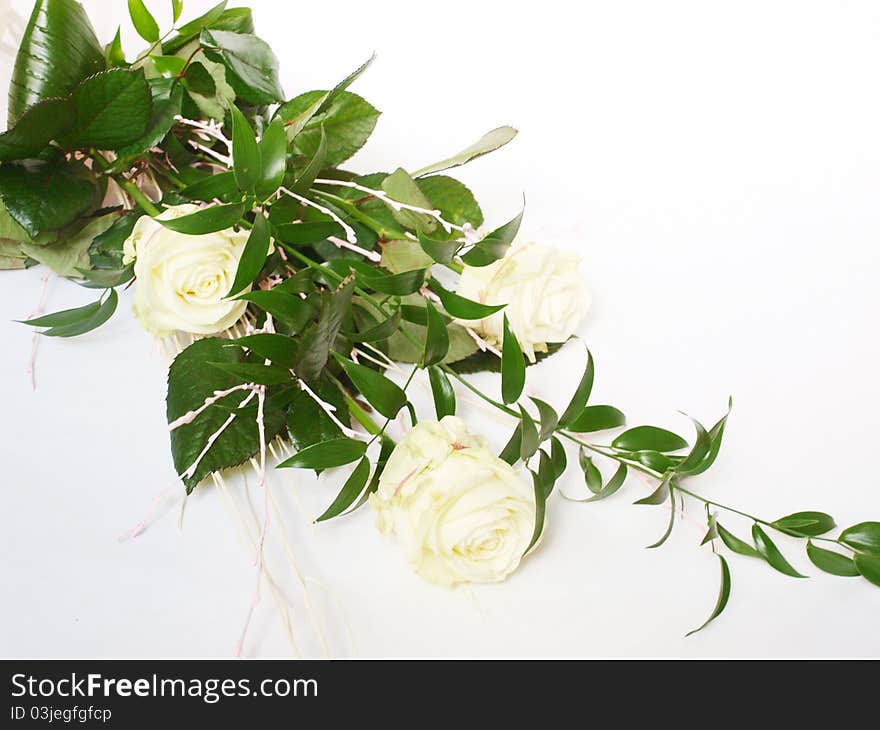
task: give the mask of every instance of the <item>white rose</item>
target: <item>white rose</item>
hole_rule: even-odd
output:
[[[491,453],[482,438],[469,433],[463,420],[447,415],[440,421],[421,421],[401,440],[392,453],[383,472],[376,492],[369,499],[378,516],[379,529],[384,533],[395,532],[403,543],[409,560],[416,572],[431,582],[448,585],[464,582],[496,582],[504,579],[517,568],[534,532],[535,508],[533,489],[520,478],[512,467]]]
[[[503,318],[506,313],[512,331],[530,362],[535,362],[535,352],[546,352],[548,343],[564,342],[574,333],[589,308],[590,297],[578,268],[581,259],[576,255],[529,243],[513,244],[503,258],[485,267],[464,267],[457,293],[466,298],[486,304],[506,304],[505,309],[483,320],[463,322],[493,345],[500,345],[503,337]]]
[[[247,305],[246,301],[224,299],[234,279],[248,235],[247,231],[228,230],[197,236],[181,234],[166,228],[148,216],[143,216],[137,221],[131,234],[124,244],[123,262],[127,265],[133,261],[136,280],[134,314],[147,331],[162,336],[177,330],[197,334],[212,334],[227,329],[241,317]],[[199,210],[198,205],[186,204],[167,208],[158,218],[167,220],[181,217]]]

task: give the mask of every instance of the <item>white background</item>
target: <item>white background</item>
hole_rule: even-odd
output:
[[[509,220],[527,194],[525,229],[537,241],[579,251],[595,304],[581,331],[597,362],[596,402],[613,402],[637,422],[689,428],[679,409],[713,423],[731,393],[736,403],[718,465],[692,485],[721,501],[770,519],[801,509],[828,510],[842,526],[880,517],[876,461],[880,422],[878,315],[880,311],[880,96],[880,6],[875,2],[546,2],[527,4],[451,0],[428,6],[410,2],[289,3],[253,0],[258,32],[277,49],[287,94],[331,86],[376,49],[379,59],[354,88],[384,111],[374,137],[349,166],[365,172],[400,165],[413,169],[451,154],[494,126],[511,122],[521,134],[508,148],[460,170],[483,204],[489,224]],[[0,656],[229,656],[241,629],[254,584],[254,564],[217,489],[203,486],[187,505],[182,532],[177,529],[178,490],[162,502],[158,518],[141,537],[119,544],[117,537],[145,517],[155,496],[174,483],[164,424],[164,359],[130,316],[130,292],[111,323],[85,338],[39,342],[36,393],[26,373],[32,333],[18,323],[37,303],[43,270],[0,273],[2,419]],[[733,591],[726,614],[708,630],[685,640],[715,605],[718,563],[700,543],[703,516],[695,503],[666,546],[645,551],[666,526],[666,509],[630,505],[650,488],[637,477],[606,503],[584,505],[553,498],[546,542],[508,583],[450,591],[426,584],[409,571],[394,543],[379,537],[368,509],[326,526],[310,522],[334,497],[339,476],[318,482],[307,472],[274,473],[271,481],[331,655],[380,656],[879,656],[880,592],[865,581],[818,575],[795,542],[780,536],[779,544],[810,580],[791,579],[754,560],[732,555]],[[582,354],[573,347],[530,372],[529,390],[563,407],[582,370]],[[247,656],[291,655],[266,590],[244,648]],[[103,42],[127,19],[124,1],[85,3]],[[4,50],[17,42],[29,3],[0,0]],[[294,623],[303,654],[324,653],[293,584]],[[49,311],[85,303],[90,293],[54,277],[48,287]],[[511,426],[467,405],[465,416],[502,444]],[[13,61],[6,50],[0,58],[0,83],[5,89]],[[575,468],[561,487],[576,493],[580,482]],[[744,535],[749,523],[724,517],[727,526]],[[279,522],[273,512],[269,543],[277,549]],[[289,564],[277,560],[279,581],[290,580]],[[186,0],[189,18],[209,3]],[[129,55],[141,47],[128,32]]]

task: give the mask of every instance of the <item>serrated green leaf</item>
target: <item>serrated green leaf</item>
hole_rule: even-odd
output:
[[[304,332],[300,348],[300,354],[295,369],[298,375],[310,383],[317,382],[328,361],[332,349],[341,330],[343,322],[350,312],[354,281],[353,277],[344,280],[333,292],[321,292],[321,309],[317,321]]]
[[[857,577],[861,574],[853,559],[842,554],[818,547],[810,540],[808,540],[806,550],[808,556],[810,560],[816,567],[825,572],[834,575],[844,577]]]
[[[117,153],[119,157],[124,157],[141,154],[161,143],[175,122],[175,117],[180,114],[182,108],[183,88],[175,79],[152,79],[150,83],[152,110],[147,130],[139,139],[119,149]]]
[[[599,405],[585,407],[578,416],[566,425],[567,430],[579,433],[593,432],[616,428],[625,425],[625,415],[613,406]]]
[[[104,53],[82,5],[74,0],[37,0],[18,50],[9,90],[8,121],[10,129],[28,108],[45,99],[66,97],[81,81],[105,68]]]
[[[142,0],[128,0],[128,7],[130,16],[133,24],[138,34],[142,38],[149,43],[154,43],[158,41],[160,37],[160,32],[159,27],[155,19],[145,6]]]
[[[200,42],[204,53],[209,58],[224,65],[227,72],[227,79],[239,98],[252,105],[270,104],[282,101],[284,96],[278,77],[278,61],[270,46],[257,36],[247,33],[238,33],[222,30],[203,29],[200,36]]]
[[[189,235],[200,235],[228,229],[240,222],[245,212],[245,205],[241,203],[229,204],[214,205],[175,219],[154,219],[164,227],[177,232]]]
[[[16,125],[0,136],[0,162],[25,159],[35,157],[40,153],[70,125],[70,102],[66,99],[46,99],[24,111]]]
[[[289,369],[275,364],[242,363],[234,362],[210,362],[205,363],[220,369],[236,377],[240,383],[252,383],[260,385],[278,385],[286,383],[293,379]]]
[[[204,455],[192,476],[182,478],[189,492],[211,472],[241,464],[259,452],[260,442],[254,409],[238,410],[248,393],[238,391],[228,395],[202,412],[190,423],[182,425],[171,432],[172,455],[177,473],[183,475],[204,451]],[[167,418],[170,423],[199,408],[217,391],[227,390],[239,383],[239,379],[219,369],[205,367],[206,362],[242,362],[244,354],[240,348],[228,346],[229,341],[221,338],[206,338],[197,341],[185,349],[173,362],[169,371],[167,406]],[[284,410],[271,407],[272,400],[267,398],[264,418],[266,443],[271,442],[285,425]],[[208,439],[219,433],[208,448]],[[228,425],[219,432],[228,419]]]
[[[320,522],[330,519],[339,515],[351,506],[362,492],[370,475],[370,462],[364,457],[360,461],[344,484],[340,492],[328,508],[315,522]]]
[[[312,186],[319,173],[325,166],[326,161],[327,141],[323,126],[319,127],[319,142],[314,154],[307,165],[303,169],[293,186],[293,192],[303,195],[307,193]],[[281,127],[283,131],[283,125],[280,120],[276,120]]]
[[[147,132],[152,114],[152,95],[142,69],[132,70],[116,68],[93,75],[86,79],[74,90],[71,98],[72,124],[58,142],[67,149],[90,147],[98,149],[116,150],[136,141]]]
[[[778,571],[786,575],[799,578],[807,578],[790,565],[774,543],[758,524],[753,524],[752,529],[752,536],[756,547],[758,551],[770,565]]]
[[[432,210],[432,204],[409,174],[403,168],[397,168],[393,173],[384,178],[381,185],[382,189],[391,200],[427,210]],[[399,209],[389,204],[393,218],[401,225],[408,229],[425,233],[430,233],[437,228],[437,222],[431,215],[407,209]]]
[[[501,386],[502,392],[502,399],[505,404],[514,403],[522,393],[525,383],[525,362],[521,348],[516,338],[511,331],[508,320],[505,314],[503,322],[503,335],[501,364],[502,380]]]
[[[509,126],[503,126],[492,130],[481,137],[478,141],[451,157],[420,169],[412,175],[416,178],[460,166],[483,155],[496,150],[510,142],[517,135],[517,130]]]
[[[57,230],[69,224],[88,210],[95,200],[97,188],[91,180],[74,174],[69,165],[58,163],[10,163],[0,166],[0,197],[8,213],[26,232],[32,238],[36,238],[41,232]]]
[[[417,185],[431,203],[431,207],[438,210],[444,220],[458,226],[469,225],[476,230],[483,224],[483,213],[475,197],[470,189],[457,179],[442,175],[435,175],[416,180]],[[461,234],[456,230],[435,229],[434,234],[441,238],[457,239]]]
[[[718,555],[721,568],[721,583],[718,596],[715,607],[707,620],[699,627],[687,633],[686,636],[690,636],[702,630],[707,626],[722,613],[728,603],[731,585],[729,567],[726,560],[723,556]]]
[[[178,29],[177,35],[162,45],[163,53],[170,54],[176,52],[199,35],[202,29],[207,27],[211,27],[220,20],[226,8],[227,0],[223,1],[214,6],[205,13],[181,26]]]

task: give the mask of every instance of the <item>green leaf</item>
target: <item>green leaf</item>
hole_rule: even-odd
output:
[[[159,27],[155,19],[145,6],[142,0],[128,0],[128,7],[130,16],[134,26],[139,36],[149,43],[154,43],[158,41],[160,37],[160,32]]]
[[[540,441],[543,442],[552,436],[558,424],[558,417],[554,409],[547,403],[539,399],[531,397],[531,399],[535,404],[538,410],[540,425]]]
[[[91,220],[77,232],[72,232],[60,241],[46,245],[42,245],[23,242],[21,246],[22,251],[41,263],[47,265],[59,276],[72,277],[78,276],[81,269],[87,269],[89,265],[89,250],[95,237],[100,235],[107,231],[117,218],[116,214],[110,214]]]
[[[470,300],[444,288],[436,279],[432,279],[429,284],[429,288],[437,295],[447,313],[453,317],[464,320],[479,320],[487,317],[505,308],[506,304],[494,305],[487,305]]]
[[[152,96],[143,71],[114,68],[90,77],[82,82],[74,91],[71,99],[73,118],[71,126],[58,142],[67,149],[90,147],[101,149],[116,150],[137,140],[147,132],[152,114]]]
[[[294,246],[304,246],[320,242],[332,236],[341,234],[341,229],[337,223],[331,222],[317,221],[319,222],[288,223],[276,225],[275,230],[276,238],[284,243]]]
[[[350,463],[362,457],[366,450],[366,443],[348,438],[339,438],[328,441],[317,443],[307,447],[288,459],[280,463],[277,468],[306,468],[318,470],[340,466]]]
[[[594,378],[594,365],[592,356],[588,348],[587,351],[587,362],[584,372],[576,390],[568,406],[560,418],[560,425],[566,429],[581,416],[585,408],[592,390]]]
[[[367,329],[354,333],[345,332],[345,336],[352,342],[375,342],[386,339],[399,330],[401,315],[400,310],[397,309],[385,320]]]
[[[268,365],[255,363],[221,362],[208,362],[207,364],[220,369],[234,376],[241,383],[254,383],[260,385],[278,385],[286,383],[293,379],[289,369],[273,364]]]
[[[549,497],[553,490],[556,480],[555,471],[551,457],[547,454],[545,450],[541,449],[539,453],[539,465],[538,474],[544,488],[545,497]]]
[[[92,266],[103,269],[123,270],[124,246],[125,240],[129,238],[136,223],[140,216],[137,212],[131,211],[120,215],[107,230],[94,238],[90,246],[89,255]]]
[[[236,346],[245,347],[255,354],[276,364],[288,369],[292,368],[298,352],[297,344],[294,339],[285,335],[274,333],[257,333],[231,340],[228,346]]]
[[[551,439],[551,461],[553,465],[555,479],[558,480],[563,474],[567,467],[567,458],[565,450],[559,438],[554,435]]]
[[[320,132],[319,143],[314,155],[295,181],[293,188],[293,192],[300,194],[306,194],[313,184],[319,173],[325,167],[327,143],[326,142],[326,135],[322,126]],[[276,120],[280,126],[281,124],[280,120]]]
[[[402,296],[418,292],[424,281],[426,273],[424,270],[417,270],[404,272],[397,274],[389,274],[375,273],[373,268],[368,275],[365,270],[357,270],[357,279],[365,286],[380,293],[398,296]]]
[[[174,78],[181,74],[187,66],[186,59],[176,56],[159,56],[150,56],[156,70],[160,75],[166,78]]]
[[[684,460],[680,465],[676,467],[676,472],[682,475],[691,475],[702,470],[701,467],[710,452],[712,445],[711,438],[703,426],[696,419],[691,419],[695,427],[697,434],[697,438],[691,450]]]
[[[522,393],[525,383],[525,362],[520,345],[510,329],[508,320],[505,314],[503,324],[502,360],[501,366],[502,370],[502,399],[505,404],[514,403]]]
[[[880,522],[863,522],[848,528],[840,534],[839,541],[844,543],[858,552],[876,555],[880,555]]]
[[[612,441],[612,447],[619,450],[632,451],[648,450],[662,452],[668,452],[686,448],[688,445],[686,441],[678,435],[667,430],[651,426],[639,426],[626,431]]]
[[[245,211],[245,204],[237,203],[235,204],[224,204],[211,206],[175,219],[154,219],[164,227],[177,232],[189,235],[200,235],[228,229],[241,221]]]
[[[420,245],[422,249],[433,261],[445,265],[451,263],[462,245],[458,240],[440,241],[431,239],[419,232],[418,236]]]
[[[733,552],[745,556],[749,557],[762,558],[761,554],[749,544],[741,540],[724,528],[720,523],[716,523],[718,534],[724,544]]]
[[[546,489],[538,473],[531,471],[532,476],[536,510],[535,525],[532,537],[528,546],[524,552],[526,555],[538,543],[544,528],[546,513],[546,504],[547,494]]]
[[[663,478],[660,482],[657,488],[648,496],[635,501],[633,504],[640,505],[659,505],[664,503],[672,495],[668,478]]]
[[[317,321],[303,333],[299,356],[295,369],[298,375],[311,384],[317,382],[322,371],[326,365],[344,320],[350,314],[352,293],[354,289],[354,277],[345,280],[332,292],[322,292],[321,309]]]
[[[83,277],[84,281],[79,283],[86,288],[101,289],[111,288],[123,285],[134,279],[133,264],[122,269],[116,270],[94,269],[95,270],[78,269],[78,273]]]
[[[628,471],[626,464],[620,464],[615,473],[603,487],[591,497],[584,499],[572,500],[586,503],[599,501],[609,497],[618,491],[625,481]]]
[[[475,229],[479,228],[483,223],[483,213],[471,190],[457,179],[442,175],[436,175],[416,180],[417,185],[431,202],[432,207],[439,210],[444,220],[459,226],[470,225]],[[442,230],[442,236],[453,239],[458,238],[460,234],[455,231],[448,231]],[[440,230],[435,230],[435,234],[441,234]]]
[[[449,337],[444,319],[429,300],[426,300],[427,318],[427,324],[425,344],[423,359],[423,366],[435,365],[441,362],[446,356],[450,346]]]
[[[432,209],[431,201],[427,198],[418,185],[404,169],[398,168],[383,180],[381,186],[383,191],[394,201],[428,210]],[[428,233],[432,232],[437,226],[437,221],[430,215],[406,209],[398,209],[389,205],[393,217],[401,225],[408,229]]]
[[[266,219],[262,214],[258,213],[255,218],[253,227],[247,241],[238,265],[234,281],[226,297],[232,297],[252,285],[264,266],[268,253],[270,244],[269,225]]]
[[[4,162],[36,157],[40,153],[70,125],[69,101],[65,99],[45,99],[24,112],[16,125],[0,136],[0,162]]]
[[[625,417],[623,413],[614,407],[605,405],[586,406],[575,419],[566,424],[567,430],[579,433],[601,431],[619,427],[625,425]]]
[[[510,142],[517,135],[517,130],[509,126],[503,126],[492,130],[481,137],[478,141],[451,157],[423,168],[413,173],[413,177],[420,177],[466,164],[466,163],[483,155],[496,150]]]
[[[503,258],[519,230],[524,212],[523,210],[519,215],[487,236],[461,257],[463,262],[468,266],[477,267],[487,266],[499,259]]]
[[[445,372],[439,366],[433,365],[428,368],[429,379],[431,387],[437,421],[448,415],[455,415],[456,409],[456,400],[454,390]]]
[[[260,290],[248,292],[240,295],[236,298],[251,302],[278,319],[284,322],[295,332],[301,331],[307,324],[313,313],[312,307],[307,301],[292,293],[276,289],[264,291]]]
[[[810,540],[808,540],[806,550],[808,556],[812,563],[821,570],[827,573],[843,577],[858,577],[860,573],[853,559],[842,554],[818,547]]]
[[[663,545],[672,533],[675,521],[676,509],[674,493],[670,487],[669,512],[669,516],[666,530],[658,540],[650,545],[646,546],[646,549],[654,549]]]
[[[82,80],[104,69],[105,65],[103,50],[82,6],[74,0],[38,0],[25,30],[17,55],[9,89],[8,120],[10,129],[28,108],[45,99],[66,97]]]
[[[713,513],[708,518],[708,528],[706,533],[700,544],[701,546],[712,541],[714,539],[718,537],[717,515]]]
[[[706,627],[724,611],[729,599],[731,584],[729,568],[726,559],[722,556],[718,554],[721,568],[721,583],[718,596],[715,607],[707,620],[699,627],[687,633],[686,636],[690,636],[700,631]]]
[[[244,115],[234,104],[230,109],[233,121],[232,148],[234,164],[234,172],[236,183],[241,191],[254,193],[256,185],[261,181],[261,162],[260,151],[253,129]]]
[[[60,312],[24,322],[27,325],[50,328],[40,333],[43,335],[53,337],[71,337],[81,335],[98,328],[108,320],[116,310],[118,299],[116,292],[111,289],[107,298],[86,306]]]
[[[312,397],[304,391],[300,390],[292,398],[287,417],[287,427],[290,440],[296,450],[301,450],[313,444],[338,438],[343,435],[340,428],[322,407],[318,405]],[[323,401],[335,408],[334,417],[345,425],[351,421],[342,391],[324,377],[315,384],[315,391]]]
[[[280,119],[274,119],[265,129],[260,144],[261,170],[261,177],[256,190],[257,196],[262,200],[267,199],[277,191],[283,182],[286,170],[287,158],[287,141],[283,124]]]
[[[179,192],[182,197],[192,200],[198,200],[207,202],[223,198],[237,192],[237,187],[234,172],[229,171],[208,176],[188,186]]]
[[[363,457],[345,483],[336,498],[322,515],[317,518],[316,522],[324,521],[340,515],[354,503],[365,487],[370,473],[370,462]]]
[[[200,42],[203,50],[207,57],[224,65],[227,71],[227,79],[239,98],[250,104],[257,105],[270,104],[282,101],[284,96],[278,77],[278,61],[274,53],[266,43],[255,35],[218,30],[203,29]]]
[[[379,413],[387,418],[394,418],[407,401],[406,393],[393,382],[380,373],[360,364],[351,361],[337,353],[332,353],[359,392]]]
[[[499,454],[499,459],[513,466],[520,458],[522,439],[522,422],[520,421],[515,428],[508,442]]]
[[[152,100],[152,112],[147,130],[141,138],[118,150],[118,156],[123,157],[139,155],[161,143],[175,122],[175,117],[182,111],[183,87],[173,79],[152,79],[150,85]]]
[[[75,175],[68,164],[34,163],[23,164],[14,163],[0,165],[0,198],[10,216],[34,239],[42,232],[60,229],[75,220],[91,206],[97,194],[97,188],[91,180]]]
[[[400,273],[419,269],[424,270],[430,268],[434,262],[422,249],[417,241],[404,239],[400,240],[391,240],[383,243],[380,265],[393,273]]]
[[[256,419],[255,397],[251,399],[249,408],[239,410],[239,406],[249,394],[237,390],[207,408],[190,422],[171,431],[171,445],[175,468],[180,475],[190,468],[204,450],[204,455],[192,476],[181,476],[189,493],[210,472],[241,464],[259,452],[260,442]],[[217,391],[225,390],[240,384],[238,378],[217,368],[204,367],[207,362],[241,363],[245,355],[239,347],[229,347],[229,341],[221,338],[206,338],[196,341],[176,357],[169,370],[167,405],[167,418],[170,423],[199,408]],[[285,410],[272,407],[272,398],[266,400],[264,418],[266,443],[271,442],[285,426]],[[208,441],[226,422],[230,416],[234,416],[209,446]]]
[[[317,113],[318,109],[325,103],[327,91],[309,91],[284,104],[277,113],[285,122],[288,129],[288,139],[293,139],[295,151],[309,158],[313,158],[320,141],[320,131],[323,126],[326,137],[326,166],[331,167],[338,166],[360,149],[372,133],[380,112],[358,95],[347,91],[342,91],[330,102],[325,111]],[[292,135],[302,118],[308,119],[299,132]]]
[[[770,565],[783,574],[793,577],[803,578],[808,577],[801,574],[791,566],[773,542],[761,528],[758,524],[753,524],[752,529],[752,536],[756,547],[758,551]]]
[[[579,451],[579,464],[584,474],[586,484],[590,491],[595,494],[599,493],[602,489],[603,485],[603,479],[601,473],[584,447],[581,447]]]
[[[876,555],[872,555],[860,553],[856,553],[853,560],[861,575],[876,586],[880,586],[880,558]]]
[[[112,42],[108,47],[106,54],[108,67],[117,67],[126,65],[125,55],[122,47],[121,36],[121,27],[118,27]]]
[[[171,0],[172,8],[172,18],[174,23],[176,23],[180,17],[183,7],[183,0]]]
[[[693,476],[703,473],[710,468],[716,459],[721,447],[725,426],[732,407],[732,399],[730,399],[728,405],[728,411],[712,428],[709,432],[710,447],[707,454],[701,462],[695,466],[689,468],[688,475]]]
[[[669,456],[656,451],[638,451],[636,452],[618,452],[618,453],[646,466],[656,472],[663,474],[674,468],[683,461],[683,457]]]
[[[787,534],[800,537],[807,536],[819,536],[832,530],[835,526],[834,519],[826,513],[811,511],[795,513],[779,519],[772,523],[773,527]]]
[[[540,444],[538,431],[535,422],[525,409],[521,406],[518,407],[521,415],[521,425],[520,458],[525,462],[536,453]]]
[[[202,15],[178,28],[178,32],[176,36],[163,45],[163,53],[169,54],[174,53],[198,36],[203,28],[210,27],[219,22],[225,11],[228,0],[223,0]]]

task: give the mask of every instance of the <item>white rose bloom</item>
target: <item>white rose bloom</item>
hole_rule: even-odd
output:
[[[576,255],[529,243],[515,243],[503,258],[485,267],[464,267],[457,293],[466,298],[486,304],[506,304],[505,309],[483,320],[462,322],[495,346],[500,346],[503,335],[503,318],[506,313],[512,331],[530,362],[535,362],[535,352],[546,352],[548,343],[564,342],[574,333],[589,308],[590,297],[579,270],[580,258]]]
[[[377,491],[369,499],[378,516],[379,529],[384,533],[395,532],[403,543],[409,560],[416,572],[431,582],[448,585],[464,582],[496,582],[504,579],[517,568],[534,532],[535,508],[533,489],[522,480],[513,468],[490,452],[482,438],[469,433],[464,420],[447,415],[440,421],[421,421],[401,440],[392,453],[382,474]]]
[[[160,336],[179,330],[196,334],[214,334],[230,327],[243,315],[247,301],[227,300],[225,296],[232,285],[248,235],[247,231],[228,230],[197,236],[181,234],[166,228],[148,216],[143,216],[137,221],[130,236],[124,243],[124,265],[133,262],[136,279],[134,314],[145,329]],[[182,217],[200,209],[197,205],[187,204],[167,208],[159,217],[166,220]]]

